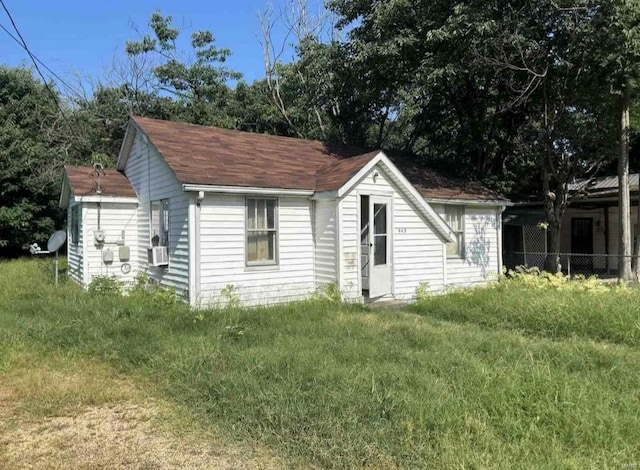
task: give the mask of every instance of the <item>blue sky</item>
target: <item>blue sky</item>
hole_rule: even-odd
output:
[[[178,1],[162,0],[60,0],[54,1],[32,0],[4,0],[32,52],[50,68],[64,78],[79,76],[98,78],[112,62],[115,53],[122,53],[126,41],[136,39],[137,35],[130,25],[135,24],[144,32],[148,31],[147,24],[149,16],[158,8],[164,14],[172,15],[176,26],[186,26],[185,32],[189,33],[201,29],[211,30],[215,37],[217,46],[231,49],[233,53],[228,60],[228,67],[243,73],[246,81],[250,82],[264,75],[261,47],[258,41],[259,24],[256,13],[264,9],[266,0],[182,0]],[[0,29],[0,62],[8,65],[31,64],[25,51]],[[12,31],[11,25],[4,12],[0,9],[0,23]]]

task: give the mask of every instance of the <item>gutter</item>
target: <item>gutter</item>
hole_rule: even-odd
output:
[[[484,200],[480,201],[478,200],[456,199],[453,198],[449,199],[432,198],[424,197],[424,198],[428,203],[439,204],[457,204],[471,206],[481,206],[504,207],[513,206],[517,204],[507,200]]]
[[[186,192],[220,193],[235,194],[249,194],[272,195],[278,195],[297,196],[310,197],[314,195],[314,190],[271,188],[254,187],[232,186],[205,185],[184,183],[186,184],[182,184],[182,190]]]

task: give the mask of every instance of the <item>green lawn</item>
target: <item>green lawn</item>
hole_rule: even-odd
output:
[[[192,312],[182,305],[168,306],[147,298],[92,297],[68,282],[55,290],[43,262],[0,262],[0,378],[25,365],[20,355],[28,354],[43,358],[79,358],[106,365],[149,388],[149,392],[175,403],[193,417],[194,426],[211,426],[231,441],[260,443],[286,459],[293,466],[439,468],[531,467],[618,468],[640,465],[640,293],[636,291],[588,291],[536,288],[514,283],[483,290],[431,298],[405,312],[368,311],[361,307],[312,302],[267,309]]]

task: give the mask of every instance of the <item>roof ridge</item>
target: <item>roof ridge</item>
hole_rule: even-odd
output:
[[[134,120],[140,119],[150,121],[173,124],[183,125],[196,128],[213,130],[228,133],[234,133],[247,134],[277,140],[290,140],[298,142],[306,142],[326,146],[326,144],[320,140],[296,137],[278,135],[256,132],[246,131],[202,124],[198,124],[182,121],[178,121],[162,119],[133,115],[129,116]]]

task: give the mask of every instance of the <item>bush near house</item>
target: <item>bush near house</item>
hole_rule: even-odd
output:
[[[151,303],[144,297],[111,295],[91,296],[69,282],[56,289],[32,261],[0,262],[0,376],[24,365],[17,358],[26,353],[43,357],[78,357],[109,365],[147,386],[149,393],[168,398],[193,415],[193,422],[213,428],[230,439],[262,443],[287,458],[292,466],[405,468],[570,467],[622,467],[640,462],[640,387],[637,307],[640,295],[636,290],[565,288],[527,284],[528,280],[502,283],[490,288],[423,299],[413,313],[376,311],[319,300],[273,308],[246,310],[237,308],[194,312],[182,304]]]

